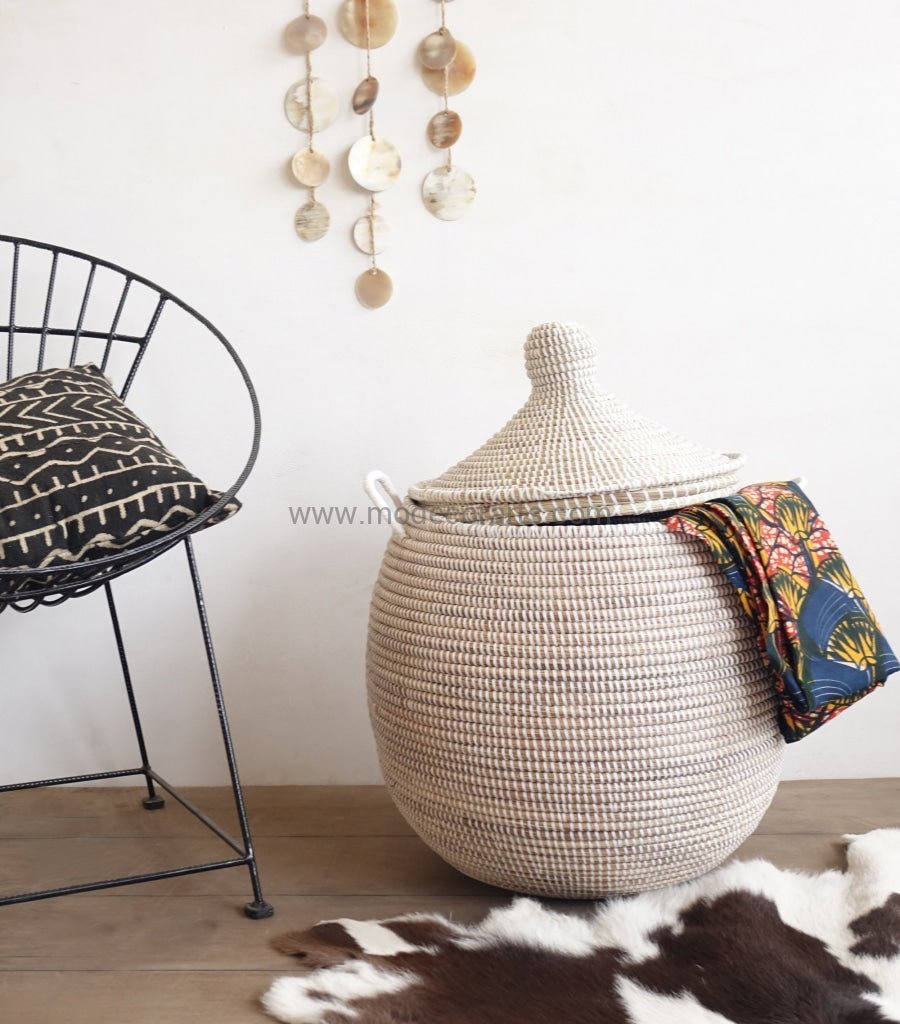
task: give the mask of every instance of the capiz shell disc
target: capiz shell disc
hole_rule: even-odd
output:
[[[360,116],[367,113],[373,108],[379,94],[379,82],[374,76],[368,76],[359,83],[353,94],[351,103],[353,111]]]
[[[369,23],[368,42],[372,49],[380,48],[390,41],[396,30],[398,22],[398,10],[394,0],[368,0],[368,17]],[[366,24],[366,0],[344,0],[338,11],[338,26],[341,32],[350,43],[359,48],[366,48],[367,43]]]
[[[476,72],[476,61],[470,48],[464,42],[456,40],[456,54],[451,64],[443,70],[433,70],[422,67],[422,77],[427,87],[438,95],[443,95],[446,76],[446,87],[448,96],[456,95],[467,89],[474,79]]]
[[[284,33],[285,43],[292,52],[299,54],[306,54],[318,48],[325,40],[327,36],[327,26],[322,19],[314,15],[305,14],[292,20],[287,26]]]
[[[462,132],[462,120],[456,112],[449,110],[443,110],[434,115],[429,122],[427,130],[428,137],[431,144],[438,148],[448,148],[456,144]]]
[[[383,138],[366,135],[357,141],[351,148],[348,155],[348,165],[351,176],[363,188],[372,192],[384,191],[396,182],[401,173],[401,160],[399,152],[391,142]]]
[[[444,166],[434,170],[427,175],[422,185],[422,195],[425,206],[438,219],[449,221],[461,218],[471,206],[476,196],[475,184],[471,175],[460,167],[448,167]]]
[[[457,47],[456,41],[448,29],[444,28],[430,34],[424,38],[420,44],[418,52],[420,61],[425,68],[432,70],[441,70],[449,65],[455,59]]]
[[[387,249],[391,235],[391,228],[389,222],[380,214],[367,214],[357,220],[353,229],[353,240],[358,249],[368,255],[379,255]]]
[[[393,286],[390,276],[380,268],[371,268],[358,276],[355,289],[357,297],[360,303],[368,308],[379,308],[385,305],[391,298],[393,291]]]
[[[322,184],[328,177],[330,166],[328,159],[321,152],[306,148],[297,152],[292,159],[291,164],[292,173],[299,184],[307,187],[314,188]]]
[[[306,241],[314,241],[320,239],[328,232],[330,225],[330,216],[326,207],[318,201],[309,201],[298,210],[295,217],[295,229],[300,238]]]
[[[338,116],[339,108],[338,98],[332,87],[324,79],[313,77],[308,90],[306,78],[299,79],[291,85],[286,94],[284,104],[285,114],[292,125],[299,130],[308,131],[310,127],[309,114],[309,105],[312,109],[312,126],[314,132],[318,132],[330,126]]]

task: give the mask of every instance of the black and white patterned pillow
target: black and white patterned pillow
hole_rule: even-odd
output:
[[[50,369],[19,376],[0,386],[0,569],[49,567],[98,558],[166,535],[218,501],[222,492],[211,491],[168,451],[156,435],[123,403],[99,369],[91,364],[79,367]],[[240,505],[229,505],[225,514],[232,514]]]

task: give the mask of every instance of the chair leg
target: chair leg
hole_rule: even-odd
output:
[[[207,613],[191,538],[187,536],[185,540],[185,545],[213,690],[230,776],[236,810],[249,871],[254,899],[245,905],[245,914],[254,920],[272,917],[274,908],[263,898],[246,810],[236,760]]]
[[[104,584],[111,619],[124,680],[147,788],[147,795],[142,802],[146,810],[159,810],[165,806],[165,800],[157,791],[153,780],[149,773],[150,768],[140,715],[133,687],[118,615],[110,583]]]

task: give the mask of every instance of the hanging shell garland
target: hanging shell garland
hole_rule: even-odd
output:
[[[379,82],[372,72],[372,50],[388,43],[396,31],[398,19],[397,7],[393,0],[344,0],[339,12],[339,25],[342,33],[353,45],[366,50],[366,76],[355,89],[351,103],[354,114],[368,117],[368,133],[353,143],[348,155],[348,169],[353,180],[370,194],[368,213],[356,221],[352,234],[355,247],[370,257],[370,268],[358,276],[355,285],[357,300],[366,308],[375,309],[385,305],[393,295],[393,284],[389,275],[377,265],[376,256],[385,250],[390,231],[389,226],[377,208],[375,195],[390,188],[399,178],[402,166],[401,155],[394,145],[375,132],[375,106],[380,93]]]
[[[474,202],[476,191],[474,180],[468,172],[454,165],[451,149],[460,139],[463,125],[460,115],[449,108],[449,97],[463,92],[473,81],[476,69],[475,59],[469,47],[455,38],[446,25],[446,0],[440,0],[441,26],[422,40],[417,51],[425,84],[443,98],[443,109],[433,116],[427,125],[427,137],[432,146],[446,152],[445,164],[427,174],[422,186],[422,198],[426,209],[439,219],[445,221],[457,220],[465,214]]]
[[[284,99],[285,116],[295,128],[306,133],[306,146],[295,153],[291,161],[291,171],[298,184],[308,189],[308,201],[295,212],[294,225],[297,235],[305,241],[316,241],[326,234],[330,225],[330,216],[327,209],[316,197],[316,189],[326,181],[330,172],[330,163],[326,156],[315,148],[314,136],[331,125],[338,115],[339,107],[337,96],[329,84],[313,74],[311,54],[323,44],[327,36],[327,26],[322,19],[310,13],[310,0],[304,0],[303,13],[288,24],[284,32],[284,41],[289,50],[304,57],[306,75],[291,85]]]

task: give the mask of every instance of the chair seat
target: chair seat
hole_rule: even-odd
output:
[[[20,611],[29,611],[41,605],[48,606],[59,604],[69,598],[87,595],[106,583],[147,563],[169,550],[183,539],[184,534],[173,534],[114,557],[109,556],[81,562],[65,567],[55,567],[49,571],[24,570],[0,571],[0,612],[11,606]],[[195,526],[190,533],[203,526]]]

